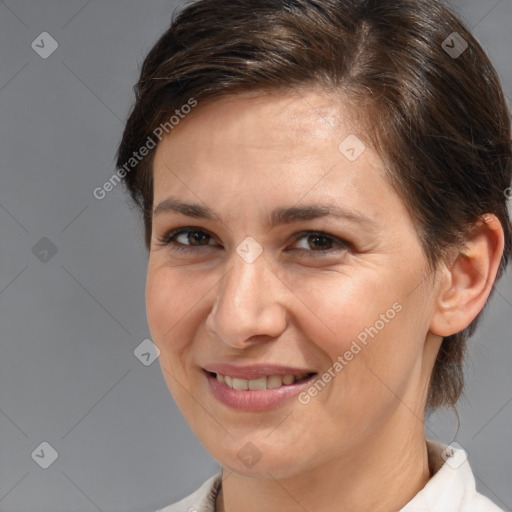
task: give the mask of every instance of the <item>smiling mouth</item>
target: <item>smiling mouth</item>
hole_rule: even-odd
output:
[[[288,374],[290,375],[270,375],[248,380],[212,372],[206,372],[211,376],[215,378],[221,384],[229,388],[237,390],[256,391],[261,391],[269,389],[276,389],[278,388],[292,386],[297,383],[301,383],[313,377],[317,373],[305,373],[298,375]]]

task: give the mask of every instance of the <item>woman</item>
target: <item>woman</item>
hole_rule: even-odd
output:
[[[463,450],[425,439],[424,415],[442,406],[454,407],[464,387],[462,367],[467,338],[473,333],[496,280],[502,275],[512,254],[512,230],[506,207],[512,169],[510,120],[495,69],[464,25],[441,2],[429,0],[200,0],[185,8],[147,55],[136,90],[136,102],[126,126],[118,154],[117,170],[143,215],[149,257],[146,294],[147,317],[167,386],[196,435],[223,468],[195,493],[163,511],[407,511],[499,511],[498,507],[475,490],[475,481]]]

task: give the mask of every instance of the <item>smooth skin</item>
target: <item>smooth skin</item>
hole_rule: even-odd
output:
[[[346,102],[325,92],[311,89],[299,92],[267,95],[248,93],[199,105],[158,145],[154,160],[154,208],[169,197],[209,207],[217,214],[213,220],[191,217],[163,209],[154,216],[147,275],[146,299],[148,323],[154,341],[161,351],[159,361],[167,384],[175,400],[197,437],[224,469],[222,491],[217,501],[218,512],[332,511],[373,512],[399,510],[423,488],[430,477],[424,430],[424,412],[428,382],[442,338],[466,328],[484,306],[496,275],[505,242],[502,228],[496,217],[490,214],[476,228],[462,255],[458,251],[435,273],[430,272],[411,217],[400,198],[386,179],[384,165],[367,140],[356,115],[352,115]],[[306,406],[294,398],[266,412],[250,412],[231,409],[213,397],[202,369],[208,363],[254,364],[259,363],[282,364],[324,373],[366,327],[370,327],[397,301],[403,308]],[[335,205],[364,215],[373,221],[368,225],[330,216],[269,227],[269,214],[275,208],[310,205]],[[352,163],[337,147],[351,133],[365,143],[367,149]],[[235,250],[250,235],[264,250],[254,262],[246,263]],[[250,441],[262,455],[260,460],[249,468],[236,455]],[[201,231],[184,233],[166,245],[163,241],[172,229],[188,226]]]

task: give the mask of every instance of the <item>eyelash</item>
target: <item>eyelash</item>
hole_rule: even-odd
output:
[[[169,232],[162,237],[158,239],[157,245],[164,247],[168,247],[175,251],[192,253],[201,251],[205,247],[211,246],[208,244],[201,246],[188,246],[174,241],[178,236],[184,233],[199,233],[203,235],[207,235],[212,241],[213,237],[206,231],[196,227],[189,226],[187,227],[178,228]],[[319,257],[329,255],[340,250],[347,250],[351,245],[347,242],[324,232],[316,231],[306,231],[295,234],[295,238],[294,243],[305,237],[315,236],[329,240],[334,244],[339,246],[339,249],[330,248],[332,249],[313,251],[315,250],[300,249],[298,250],[314,253],[320,253],[312,257]],[[180,244],[175,246],[174,243]]]

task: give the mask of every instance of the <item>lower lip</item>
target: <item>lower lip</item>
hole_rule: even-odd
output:
[[[299,394],[311,385],[311,381],[315,379],[316,375],[290,385],[284,385],[278,388],[262,390],[239,390],[233,389],[218,381],[216,377],[206,372],[205,372],[209,386],[214,396],[221,402],[226,405],[235,409],[249,411],[261,411],[268,410],[280,405],[291,398]]]

